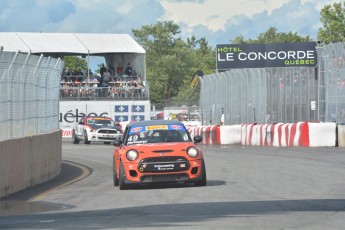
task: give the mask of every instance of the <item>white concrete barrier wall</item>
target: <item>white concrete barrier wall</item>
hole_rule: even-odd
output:
[[[336,146],[337,135],[339,141],[344,140],[341,144],[345,147],[345,129],[341,125],[337,134],[336,130],[336,123],[321,123],[300,122],[296,123],[288,123],[266,124],[250,124],[234,125],[212,126],[199,126],[187,127],[192,136],[198,135],[202,135],[204,139],[203,144],[239,144],[253,146],[264,146],[287,147],[297,146],[304,147],[313,147]],[[342,139],[341,133],[344,137]]]
[[[62,143],[62,137],[61,129],[52,133],[8,140],[0,142],[0,191],[0,198],[10,194],[38,184],[43,183],[55,177],[60,173],[61,169]]]
[[[294,146],[313,147],[336,146],[336,140],[337,136],[335,123],[319,123],[299,122],[298,123],[294,123],[262,124],[246,124],[241,126],[241,141],[242,145],[257,146],[263,146],[288,147]]]
[[[241,125],[222,125],[224,126],[220,126],[220,140],[221,144],[241,144]]]
[[[336,144],[336,123],[309,123],[309,137],[310,147],[335,146]]]

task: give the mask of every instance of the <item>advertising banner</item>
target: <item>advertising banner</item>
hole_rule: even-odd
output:
[[[294,67],[301,66],[316,67],[317,61],[316,42],[299,42],[295,43],[282,43],[260,44],[223,44],[217,45],[217,67],[218,71],[226,71],[235,68],[255,68],[278,67]]]
[[[60,101],[60,111],[59,118],[60,128],[62,131],[62,137],[71,137],[73,125],[80,120],[83,116],[103,116],[112,118],[115,122],[119,122],[121,124],[126,124],[131,121],[135,121],[150,120],[150,102],[148,101],[85,101]],[[130,112],[129,108],[134,108],[134,110]]]

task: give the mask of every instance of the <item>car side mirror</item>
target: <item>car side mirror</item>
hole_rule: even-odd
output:
[[[195,136],[194,137],[194,143],[197,143],[202,142],[203,138],[201,135],[197,135]]]
[[[116,147],[120,147],[122,144],[122,140],[118,139],[116,139],[115,141],[114,139],[113,145]]]

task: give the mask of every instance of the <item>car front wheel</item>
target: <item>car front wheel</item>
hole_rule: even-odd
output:
[[[125,182],[125,172],[122,162],[120,162],[119,180],[119,188],[120,190],[124,190],[128,189],[128,185]]]
[[[76,136],[75,131],[74,129],[72,132],[72,143],[75,144],[79,144],[79,140]]]
[[[84,144],[90,144],[90,141],[88,141],[87,131],[84,131]]]
[[[114,186],[119,186],[119,180],[117,176],[116,165],[114,159],[113,161],[113,180]]]
[[[202,161],[202,168],[201,166],[202,173],[202,177],[200,181],[194,182],[194,185],[197,186],[206,186],[207,182],[206,173],[206,169],[205,164],[203,158]]]

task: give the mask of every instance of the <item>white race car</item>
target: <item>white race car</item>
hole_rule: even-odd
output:
[[[112,119],[108,117],[100,117],[90,116],[88,117],[84,117],[80,119],[80,121],[73,126],[72,135],[72,140],[73,144],[79,144],[80,141],[82,141],[86,144],[90,144],[92,142],[102,142],[106,144],[109,144],[118,139],[122,139],[122,131],[120,126],[116,125]]]

